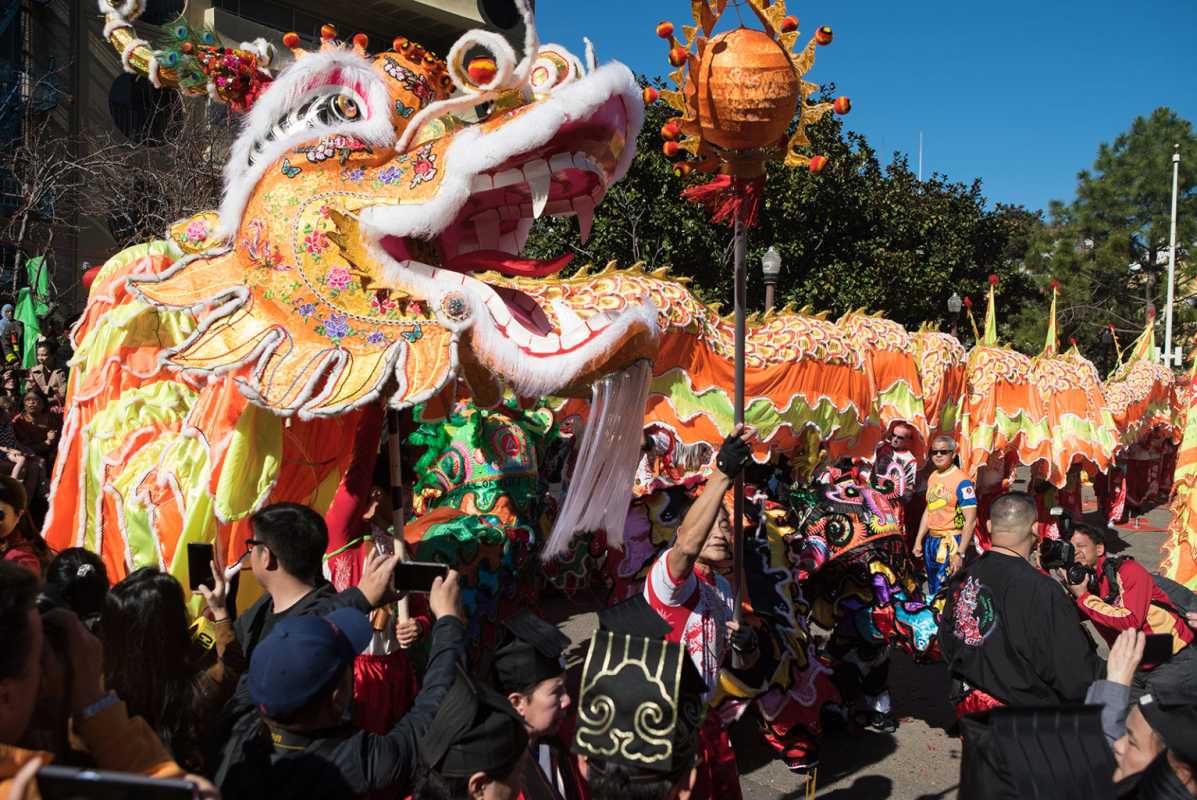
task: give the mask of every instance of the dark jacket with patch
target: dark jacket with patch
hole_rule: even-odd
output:
[[[990,550],[953,579],[940,624],[939,639],[941,650],[953,678],[969,687],[979,689],[1009,705],[1018,706],[1082,703],[1089,685],[1102,673],[1093,644],[1082,629],[1079,614],[1061,586],[1023,559]]]

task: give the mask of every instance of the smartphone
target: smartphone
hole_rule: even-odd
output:
[[[396,567],[393,576],[393,588],[400,592],[407,592],[426,593],[430,591],[434,581],[437,577],[446,578],[449,570],[447,565],[434,562],[399,562]]]
[[[1145,638],[1145,645],[1142,659],[1142,663],[1156,665],[1167,661],[1173,656],[1173,637],[1169,634],[1148,634]]]
[[[195,592],[202,584],[212,588],[215,584],[211,564],[214,560],[214,546],[209,543],[187,543],[187,550],[189,585],[190,591]]]
[[[195,785],[183,779],[158,779],[136,774],[56,766],[46,766],[39,769],[36,774],[37,787],[42,800],[192,800],[195,794]]]

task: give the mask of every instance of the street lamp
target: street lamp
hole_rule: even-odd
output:
[[[775,288],[780,274],[782,262],[780,253],[771,245],[761,258],[761,269],[765,287],[765,311],[773,309],[775,297]]]
[[[948,311],[951,316],[951,335],[955,338],[957,334],[958,319],[963,306],[962,298],[955,291],[948,299],[947,302]]]

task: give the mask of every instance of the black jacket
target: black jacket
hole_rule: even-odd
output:
[[[412,777],[419,761],[419,740],[426,732],[438,708],[456,678],[457,665],[464,656],[465,627],[456,617],[443,617],[436,622],[431,631],[429,655],[422,688],[409,711],[384,736],[346,726],[303,735],[269,729],[252,707],[237,721],[214,779],[226,800],[268,800],[272,798],[347,798],[389,788],[400,798],[410,793]]]
[[[284,612],[275,614],[272,595],[265,593],[248,609],[238,616],[234,624],[234,632],[247,662],[257,644],[269,634],[276,623],[287,617],[309,615],[323,616],[339,608],[348,607],[356,608],[366,614],[371,612],[371,606],[359,589],[353,587],[338,593],[331,583],[323,582]]]
[[[939,646],[953,678],[985,692],[1013,707],[1083,702],[1089,685],[1101,674],[1101,665],[1091,641],[1082,628],[1079,614],[1063,587],[1021,558],[990,550],[953,578],[939,627]]]

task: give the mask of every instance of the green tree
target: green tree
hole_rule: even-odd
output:
[[[979,303],[991,272],[1003,275],[1003,306],[1009,308],[1034,295],[1034,283],[1015,269],[1040,223],[1039,215],[1011,205],[988,208],[979,183],[951,183],[938,174],[920,182],[899,154],[884,167],[863,134],[846,131],[840,119],[828,116],[810,130],[814,151],[829,156],[829,165],[817,176],[775,165],[770,170],[759,224],[748,233],[749,308],[762,307],[764,292],[759,270],[760,257],[771,244],[781,252],[783,265],[778,287],[778,303],[791,302],[837,315],[856,308],[878,310],[912,328],[926,321],[947,327],[947,299],[954,291]],[[692,279],[695,291],[704,299],[731,305],[731,229],[710,224],[703,209],[680,198],[683,188],[702,176],[680,179],[661,151],[660,129],[674,112],[660,102],[650,105],[630,171],[598,207],[588,243],[580,244],[575,223],[568,219],[541,219],[534,228],[526,249],[538,258],[573,250],[579,263],[602,264],[612,259],[623,266],[641,260],[654,267],[665,266]],[[960,332],[964,339],[967,327],[962,318]]]
[[[1106,368],[1113,357],[1103,332],[1108,324],[1115,324],[1124,343],[1143,329],[1149,305],[1159,310],[1157,334],[1162,337],[1169,247],[1173,146],[1179,143],[1183,156],[1179,177],[1178,242],[1174,338],[1178,343],[1197,332],[1197,310],[1185,299],[1197,293],[1193,266],[1187,256],[1197,238],[1197,138],[1190,123],[1168,108],[1158,108],[1148,117],[1139,117],[1111,143],[1102,143],[1092,169],[1079,172],[1076,195],[1071,203],[1052,202],[1049,221],[1030,244],[1024,267],[1040,287],[1046,288],[1053,278],[1060,282],[1059,322],[1063,336],[1077,338],[1082,349]],[[1021,346],[1038,348],[1043,342],[1045,299],[1022,309],[1016,322],[1016,339]]]

